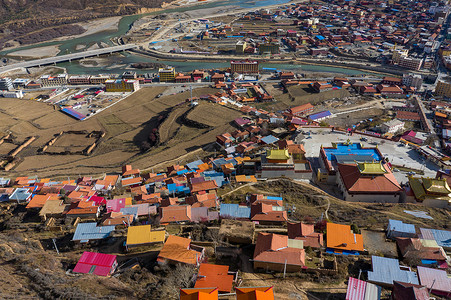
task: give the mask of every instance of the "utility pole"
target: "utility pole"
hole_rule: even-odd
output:
[[[55,238],[52,238],[53,243],[58,255],[60,254],[58,248],[56,244]]]
[[[286,273],[287,259],[285,259],[284,268],[283,278],[285,278]]]

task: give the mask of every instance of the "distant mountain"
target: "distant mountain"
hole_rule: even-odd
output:
[[[26,44],[38,42],[60,36],[80,33],[83,29],[79,26],[69,25],[74,23],[92,19],[112,16],[132,14],[143,12],[148,8],[154,8],[159,7],[163,4],[164,0],[103,0],[99,1],[85,0],[0,0],[0,48],[3,48],[8,41],[13,40],[22,44]]]

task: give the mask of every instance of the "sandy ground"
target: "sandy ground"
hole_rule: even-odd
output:
[[[29,49],[16,51],[9,54],[9,55],[19,57],[19,56],[27,58],[37,58],[52,57],[57,55],[58,54],[60,50],[58,49],[59,45],[54,45],[52,46],[40,47]]]

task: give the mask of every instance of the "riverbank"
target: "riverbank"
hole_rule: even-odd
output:
[[[55,56],[60,52],[59,47],[59,45],[54,45],[50,46],[40,47],[35,48],[20,50],[9,53],[8,56],[16,58],[25,59],[37,59],[51,57]]]

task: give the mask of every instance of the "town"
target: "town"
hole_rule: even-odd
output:
[[[448,2],[352,1],[296,1],[256,8],[226,6],[217,11],[192,1],[178,2],[188,10],[144,15],[115,41],[115,49],[101,42],[78,52],[24,59],[13,52],[5,55],[0,67],[0,273],[6,278],[0,293],[1,298],[52,298],[225,299],[397,299],[451,299],[451,75],[450,7]],[[131,55],[140,59],[121,67],[105,67],[105,61],[125,59]]]

